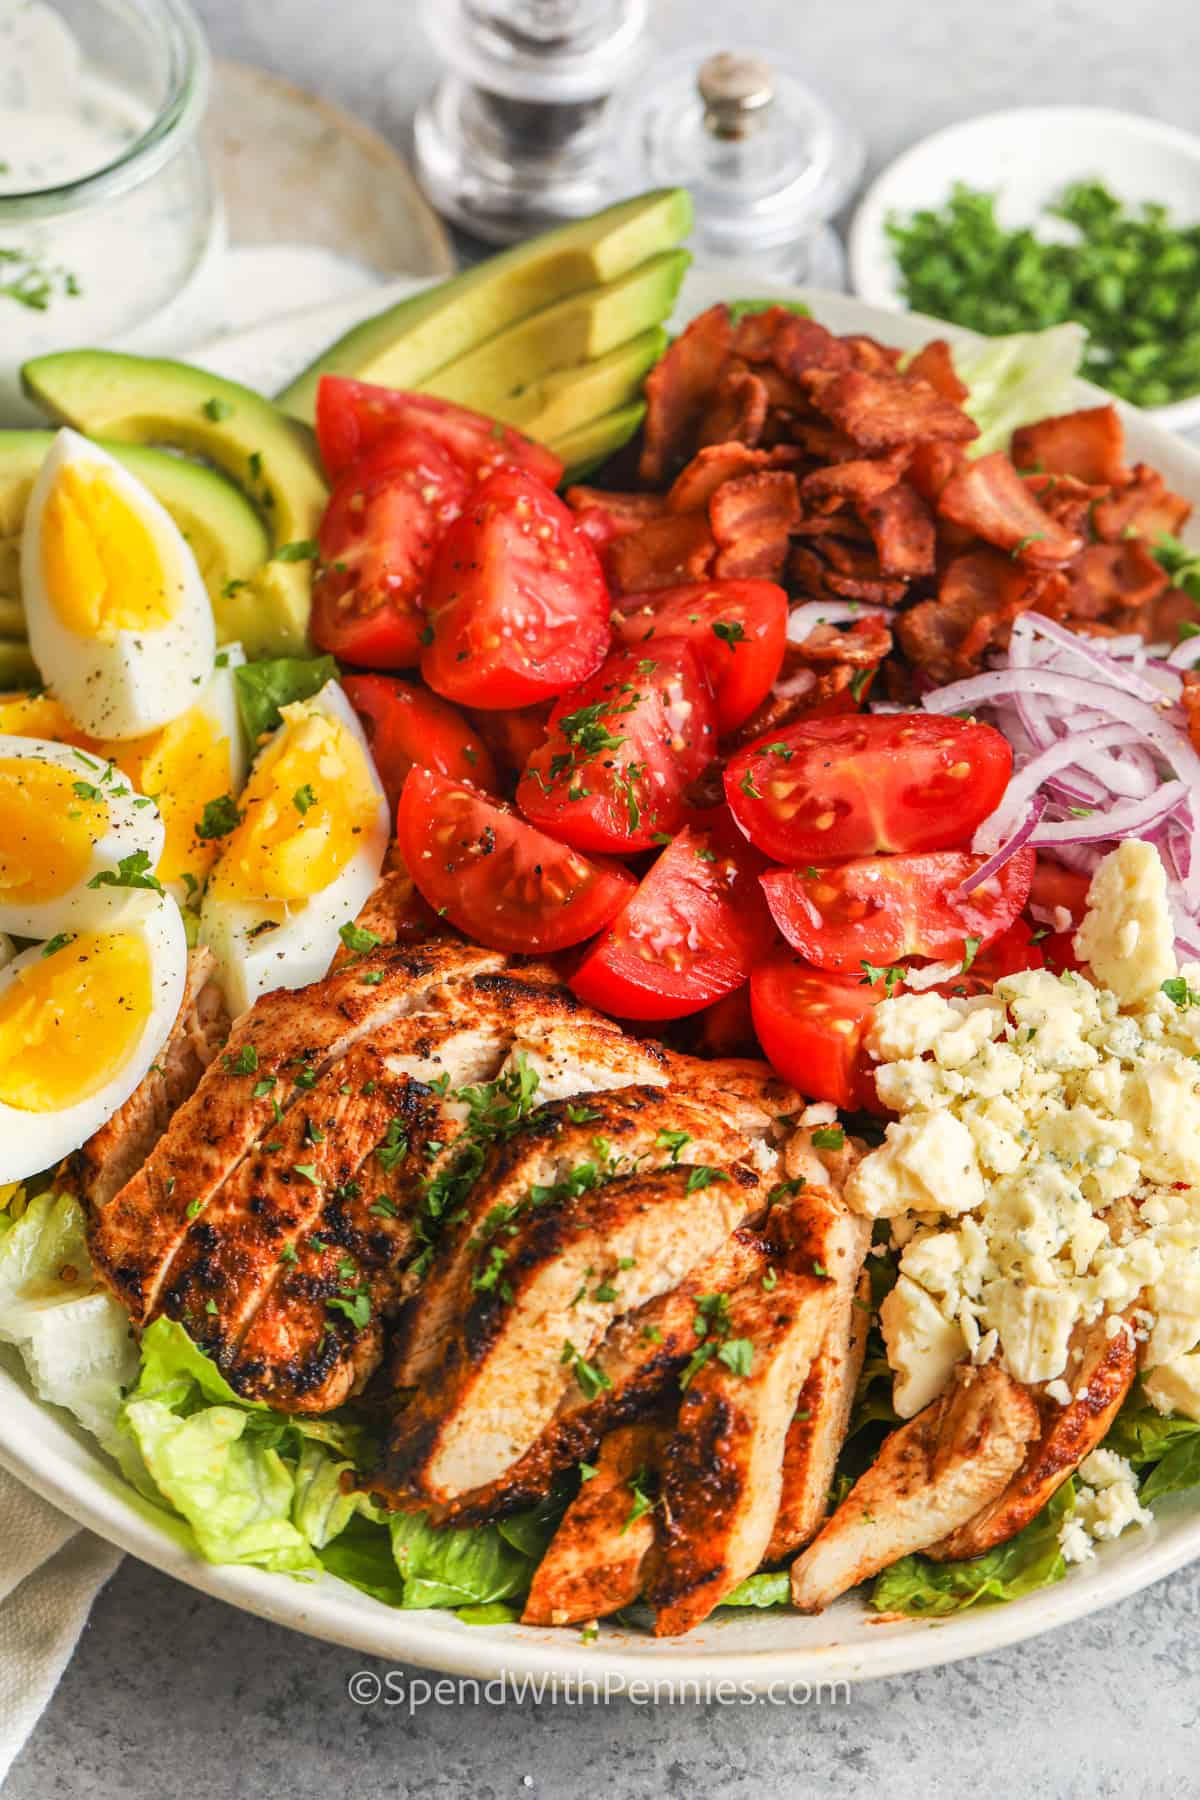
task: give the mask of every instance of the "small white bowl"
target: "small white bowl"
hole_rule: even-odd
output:
[[[944,204],[956,182],[998,194],[997,215],[1006,228],[1033,224],[1070,181],[1098,178],[1126,203],[1157,201],[1167,206],[1173,224],[1190,225],[1200,220],[1200,137],[1149,118],[1107,109],[1063,106],[1014,109],[982,116],[936,132],[900,156],[877,177],[856,209],[849,236],[849,267],[853,290],[871,305],[905,307],[891,241],[884,230],[889,216]],[[1199,393],[1169,405],[1146,409],[1162,426],[1179,432],[1200,427]]]

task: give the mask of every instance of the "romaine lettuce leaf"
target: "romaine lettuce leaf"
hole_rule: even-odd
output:
[[[1150,1471],[1139,1487],[1139,1499],[1144,1506],[1167,1494],[1184,1490],[1200,1484],[1200,1424],[1187,1418],[1159,1414],[1136,1389],[1125,1403],[1105,1438],[1103,1447],[1125,1457],[1136,1470]]]
[[[430,1524],[425,1514],[398,1514],[392,1518],[390,1527],[393,1553],[404,1584],[403,1608],[446,1607],[487,1604],[516,1598],[527,1592],[536,1560],[524,1555],[493,1526],[442,1530]]]
[[[725,1606],[750,1607],[764,1609],[790,1604],[790,1575],[787,1570],[770,1572],[761,1572],[748,1577],[733,1590],[721,1604]]]
[[[760,314],[776,308],[801,317],[811,317],[811,310],[805,303],[769,297],[757,299],[741,299],[728,302],[728,309],[732,323],[736,326],[743,318]]]
[[[869,1603],[878,1611],[921,1617],[944,1616],[977,1604],[991,1604],[1013,1600],[1063,1579],[1067,1566],[1058,1543],[1058,1531],[1075,1506],[1074,1482],[1067,1481],[1032,1522],[1007,1543],[968,1561],[939,1564],[917,1554],[904,1557],[877,1576]]]
[[[1081,364],[1087,333],[1078,324],[1066,323],[1039,331],[992,338],[973,344],[954,342],[952,348],[956,372],[969,389],[965,409],[980,427],[980,435],[967,449],[972,458],[1007,446],[1015,428],[1071,408],[1073,383]]]

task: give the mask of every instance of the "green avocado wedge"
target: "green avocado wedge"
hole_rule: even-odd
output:
[[[224,472],[263,516],[275,557],[282,548],[315,540],[327,494],[311,436],[263,397],[242,386],[183,363],[106,351],[82,350],[43,356],[23,365],[22,378],[28,396],[54,418],[100,440],[166,447],[201,459]],[[270,560],[234,594],[238,634],[249,656],[295,653],[306,648],[311,584],[311,562],[295,556],[287,561]]]
[[[685,189],[663,189],[645,193],[530,240],[396,304],[346,333],[279,395],[278,404],[290,414],[311,424],[319,378],[327,372],[398,388],[415,388],[521,320],[582,291],[614,282],[659,253],[676,247],[691,231],[693,206]]]
[[[610,284],[584,290],[528,316],[421,382],[421,391],[486,412],[495,413],[509,396],[518,396],[536,381],[599,358],[670,316],[691,257],[684,250],[664,251]]]
[[[160,450],[110,442],[104,445],[166,508],[192,549],[211,597],[219,642],[239,640],[244,610],[240,585],[227,595],[228,586],[248,582],[270,557],[270,538],[256,510],[238,489],[215,471]],[[0,638],[24,638],[25,632],[19,597],[19,543],[29,496],[40,466],[55,438],[52,431],[0,431]]]
[[[493,411],[494,416],[540,442],[550,444],[583,422],[639,401],[645,376],[660,358],[668,342],[666,330],[656,325],[594,361],[548,375],[528,387],[519,395],[506,397]]]
[[[625,445],[636,433],[645,415],[645,404],[639,401],[616,409],[564,433],[549,446],[564,463],[564,483],[581,481]]]

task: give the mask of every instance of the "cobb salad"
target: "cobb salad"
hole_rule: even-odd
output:
[[[31,364],[26,384],[76,427],[27,438],[0,551],[12,637],[38,673],[0,698],[0,1328],[44,1400],[73,1412],[166,1526],[208,1559],[341,1577],[389,1604],[595,1630],[604,1616],[673,1636],[725,1606],[822,1608],[858,1585],[881,1614],[942,1615],[1051,1584],[1200,1473],[1200,860],[1195,856],[1200,566],[1181,539],[1190,505],[1126,455],[1115,409],[1064,410],[1080,340],[1072,328],[960,352],[938,339],[909,359],[865,336],[836,337],[801,307],[749,302],[711,308],[615,391],[608,346],[573,370],[598,417],[571,421],[551,370],[555,448],[518,428],[534,404],[523,382],[486,417],[439,393],[428,308],[397,333],[404,388],[334,367],[312,384],[320,466],[263,398],[188,370],[185,417],[154,416],[153,434],[235,473],[224,518],[122,437],[148,407],[120,384],[182,378],[126,357]]]

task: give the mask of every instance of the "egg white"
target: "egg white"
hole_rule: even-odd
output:
[[[181,913],[172,900],[143,892],[138,909],[104,921],[102,928],[135,933],[143,938],[149,951],[152,1004],[132,1049],[121,1068],[99,1091],[74,1105],[37,1113],[0,1102],[0,1183],[16,1182],[50,1167],[86,1141],[122,1106],[149,1070],[167,1038],[183,998],[187,965],[187,944]],[[23,971],[43,958],[46,946],[37,943],[0,968],[0,999],[20,978]]]
[[[390,839],[390,809],[359,721],[338,683],[332,680],[296,712],[320,711],[342,723],[362,747],[377,801],[374,817],[353,855],[328,887],[303,901],[232,901],[207,889],[201,908],[200,940],[213,951],[227,1004],[235,1017],[249,1008],[260,995],[278,988],[299,988],[325,975],[337,950],[341,927],[354,919],[376,886]]]
[[[213,667],[215,632],[210,601],[193,552],[166,510],[142,484],[105,451],[71,430],[59,431],[34,484],[26,512],[21,549],[21,583],[30,648],[41,675],[85,732],[97,738],[123,739],[144,735],[169,721],[195,702],[197,688],[207,682]],[[175,601],[173,616],[158,629],[118,629],[110,643],[72,630],[61,618],[50,600],[43,569],[47,506],[60,473],[68,466],[98,477],[139,517],[153,541],[162,582]]]
[[[0,930],[25,937],[48,938],[64,928],[87,929],[108,924],[137,901],[143,891],[106,885],[91,889],[87,883],[102,872],[115,872],[121,859],[144,850],[149,858],[148,870],[153,870],[162,849],[165,831],[155,803],[135,793],[127,779],[108,761],[75,747],[44,740],[0,735],[0,760],[39,761],[66,769],[77,781],[99,789],[107,810],[106,829],[92,841],[88,863],[81,878],[63,894],[42,901],[19,904],[0,900]]]

